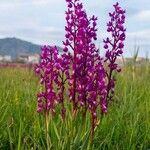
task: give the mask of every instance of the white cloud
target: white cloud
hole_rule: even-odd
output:
[[[55,5],[56,6],[58,7],[55,7],[55,9],[60,8],[60,6],[63,6],[64,8],[65,4],[63,0],[12,0],[14,1],[10,0],[4,0],[6,1],[1,0],[3,1],[0,0],[0,10],[1,12],[7,10],[9,11],[12,10],[16,11],[14,10],[27,7],[32,7],[34,10],[34,7],[40,7],[42,10],[44,6],[45,8],[45,6],[50,8],[54,8]]]
[[[40,44],[48,44],[53,43],[51,44],[57,43],[55,44],[60,44],[63,39],[64,33],[63,28],[61,28],[53,26],[41,26],[33,22],[18,22],[16,25],[14,21],[14,23],[5,25],[0,24],[0,36],[1,38],[6,37],[16,37],[34,42]]]
[[[148,30],[143,30],[135,32],[128,32],[127,34],[127,38],[128,40],[132,39],[136,39],[140,41],[144,44],[145,42],[145,44],[150,42],[150,29],[146,29]]]
[[[144,11],[140,11],[137,15],[136,17],[139,21],[150,22],[150,10],[142,10]]]
[[[14,5],[13,4],[17,5],[22,4],[44,4],[51,3],[49,4],[54,4],[58,3],[56,4],[61,3],[65,3],[61,0],[25,0],[27,1],[21,0],[12,0],[14,1],[10,0],[1,0],[0,4],[1,3],[2,4],[8,4],[6,5],[10,4]]]

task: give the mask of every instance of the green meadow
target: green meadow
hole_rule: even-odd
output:
[[[49,143],[49,149],[56,150],[127,150],[146,150],[150,149],[150,67],[148,63],[146,65],[134,67],[130,65],[123,68],[123,70],[117,77],[116,93],[113,100],[110,104],[108,114],[101,119],[95,131],[95,135],[92,142],[90,138],[90,115],[87,114],[85,119],[80,118],[81,115],[77,114],[76,120],[71,116],[71,112],[67,112],[65,120],[62,120],[60,116],[56,115],[49,116],[50,121],[49,128],[49,135],[48,139]],[[0,150],[47,150],[44,120],[44,115],[36,112],[36,95],[40,90],[40,86],[38,82],[38,78],[35,76],[34,72],[26,68],[14,68],[1,68],[0,71]],[[68,98],[66,92],[66,99]]]

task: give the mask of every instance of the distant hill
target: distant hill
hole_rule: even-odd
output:
[[[30,42],[25,41],[17,38],[3,38],[5,39],[0,39],[0,55],[9,55],[13,57],[11,58],[16,58],[19,54],[28,53],[30,54],[31,52],[31,54],[36,53],[40,53],[40,49],[41,47],[40,45],[34,44]],[[59,51],[62,51],[62,48],[58,47]]]

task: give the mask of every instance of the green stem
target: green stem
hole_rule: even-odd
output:
[[[46,131],[45,129],[46,133],[45,132],[46,137],[47,149],[48,150],[50,150],[49,137],[49,115],[48,111],[46,111],[45,116],[45,123]]]

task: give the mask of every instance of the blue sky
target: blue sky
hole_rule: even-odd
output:
[[[65,15],[64,14],[66,7],[65,0],[0,0],[0,38],[9,37],[15,37],[23,39],[39,44],[62,45],[62,41],[64,38]],[[150,52],[150,0],[118,0],[121,6],[126,9],[127,13],[126,27],[127,29],[127,37],[125,51],[125,55],[129,56],[133,55],[134,51],[134,47],[135,43],[140,46],[140,55],[145,56],[146,53]],[[90,15],[95,14],[99,18],[98,25],[98,38],[97,45],[102,47],[102,40],[106,35],[106,27],[105,25],[108,19],[108,12],[112,10],[112,4],[116,2],[115,0],[81,0],[83,3],[88,14]]]

